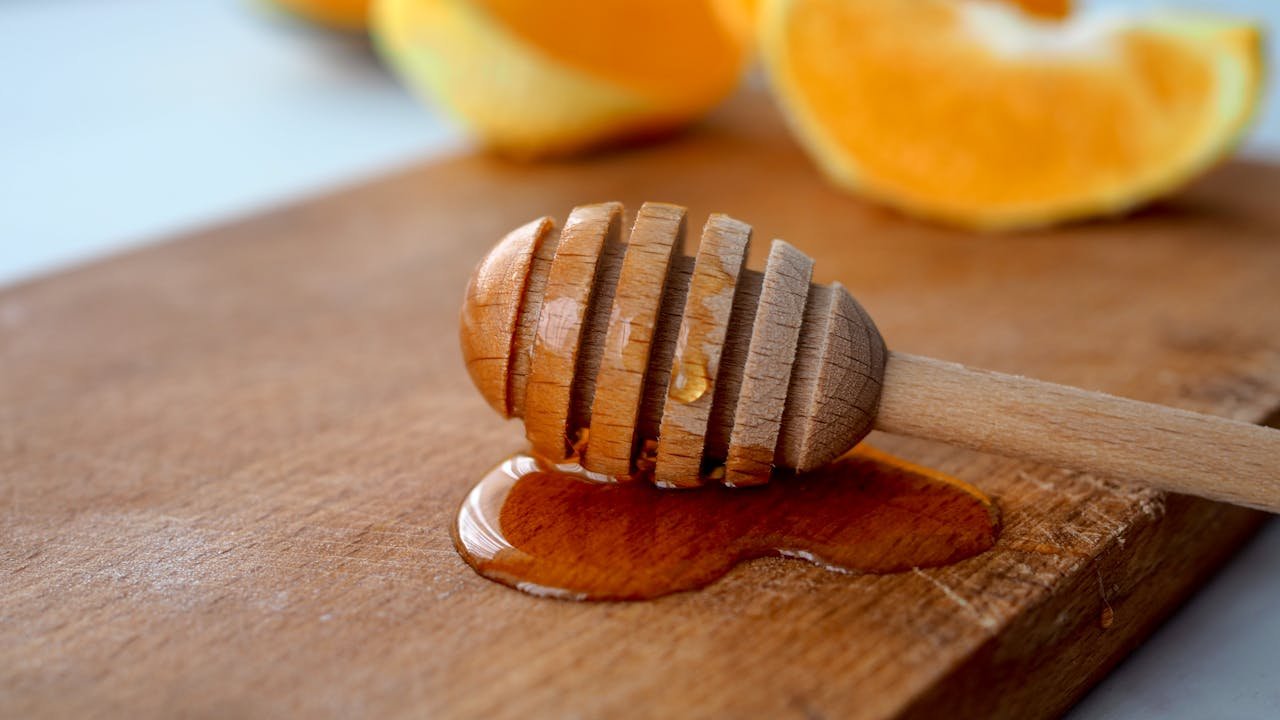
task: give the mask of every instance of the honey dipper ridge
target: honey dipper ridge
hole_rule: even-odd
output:
[[[556,461],[583,450],[579,461],[587,471],[620,477],[650,467],[655,484],[676,487],[698,485],[712,478],[733,486],[766,483],[772,468],[811,470],[846,452],[874,428],[1094,473],[1141,479],[1158,487],[1277,511],[1280,503],[1280,430],[889,351],[873,321],[841,284],[812,284],[813,260],[782,240],[773,241],[763,273],[744,266],[752,229],[740,221],[716,213],[705,223],[695,257],[685,256],[686,209],[673,204],[644,203],[623,241],[621,204],[614,202],[576,207],[559,233],[548,216],[509,232],[479,264],[466,290],[460,341],[469,374],[485,398],[502,416],[522,418],[534,452]]]

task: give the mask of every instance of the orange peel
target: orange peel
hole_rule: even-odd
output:
[[[589,4],[571,0],[384,0],[375,7],[374,24],[379,46],[414,90],[450,110],[485,144],[510,154],[528,156],[563,154],[681,126],[702,115],[735,89],[749,55],[749,42],[738,22],[726,17],[717,0],[598,0]]]

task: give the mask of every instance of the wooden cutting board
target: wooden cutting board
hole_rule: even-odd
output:
[[[582,604],[536,599],[479,578],[455,555],[448,528],[461,498],[481,473],[523,444],[521,428],[498,420],[470,386],[456,348],[456,313],[468,271],[502,232],[529,219],[590,201],[655,199],[689,205],[694,225],[716,210],[753,222],[761,239],[784,236],[817,258],[818,281],[842,280],[871,310],[891,347],[1256,422],[1280,402],[1280,168],[1234,162],[1174,199],[1129,219],[1019,236],[973,236],[919,224],[834,192],[796,150],[765,100],[746,95],[696,131],[668,143],[572,163],[521,167],[475,156],[430,163],[382,181],[0,292],[0,498],[0,715],[8,717],[619,717],[1041,717],[1059,714],[1147,634],[1245,540],[1262,519],[1256,513],[1148,491],[1134,485],[878,435],[874,444],[977,484],[1000,503],[1005,529],[994,551],[949,567],[887,576],[841,576],[793,559],[754,560],[705,590],[634,604]]]

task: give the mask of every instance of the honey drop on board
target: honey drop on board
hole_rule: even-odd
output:
[[[579,600],[646,599],[707,586],[745,560],[767,556],[797,557],[836,570],[860,573],[889,573],[950,564],[991,549],[1001,529],[997,508],[982,492],[960,481],[862,446],[830,465],[805,475],[778,474],[765,486],[738,489],[710,486],[689,490],[660,489],[641,477],[605,484],[587,478],[565,465],[556,466],[528,455],[515,455],[485,476],[468,495],[459,511],[454,536],[460,554],[482,576],[532,594]]]

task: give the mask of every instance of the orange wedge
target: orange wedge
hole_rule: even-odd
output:
[[[366,29],[371,0],[273,0],[280,6],[303,18],[335,29],[356,31]]]
[[[516,155],[542,155],[569,152],[678,126],[702,115],[736,87],[748,56],[748,28],[737,15],[730,18],[718,0],[537,0],[384,0],[375,7],[375,29],[381,48],[413,89],[451,110],[486,144]]]
[[[1219,160],[1239,138],[1257,103],[1261,70],[1260,31],[1248,24],[1200,14],[1167,13],[1136,16],[1086,16],[1051,22],[1036,19],[1012,5],[962,0],[766,0],[759,22],[761,51],[779,100],[804,146],[834,182],[912,213],[970,227],[1000,229],[1047,225],[1076,218],[1119,213],[1174,189]]]
[[[1071,13],[1072,5],[1071,0],[1004,0],[1018,6],[1031,15],[1052,19],[1059,19],[1067,17]]]

